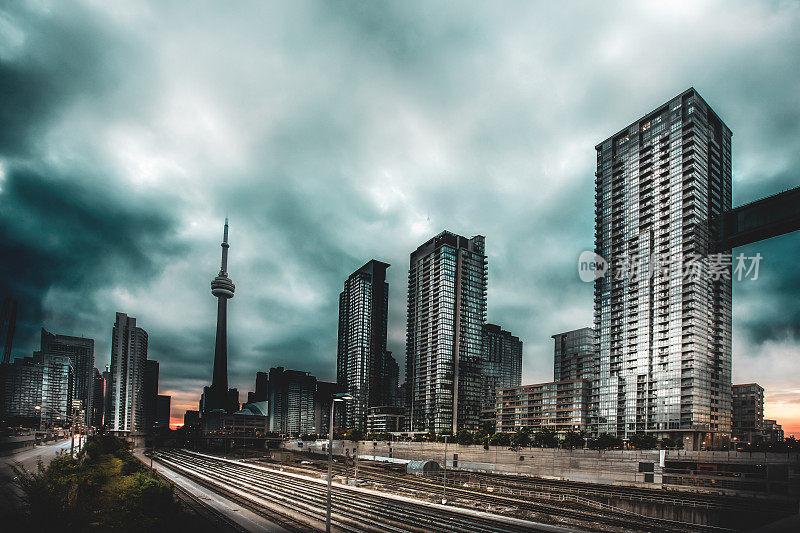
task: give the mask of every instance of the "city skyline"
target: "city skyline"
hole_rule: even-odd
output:
[[[373,256],[391,262],[388,351],[404,354],[408,254],[444,229],[463,235],[485,235],[489,269],[487,318],[524,341],[523,384],[552,380],[552,334],[592,326],[592,284],[580,282],[575,267],[580,252],[593,249],[595,144],[693,85],[733,130],[733,206],[798,185],[800,71],[790,61],[800,47],[797,6],[766,7],[737,3],[717,14],[711,6],[688,7],[653,33],[650,45],[634,27],[663,17],[656,7],[630,9],[630,24],[613,20],[605,8],[582,6],[596,33],[619,35],[598,49],[572,22],[568,9],[539,27],[537,8],[521,8],[504,13],[477,6],[469,13],[439,11],[436,22],[398,6],[339,12],[332,5],[222,18],[208,6],[190,14],[164,9],[156,17],[145,8],[104,12],[53,5],[49,13],[21,6],[3,11],[0,56],[12,109],[2,108],[9,133],[0,134],[0,229],[3,233],[0,293],[20,300],[13,356],[29,356],[37,347],[40,329],[95,339],[95,366],[102,371],[108,362],[114,312],[132,315],[149,334],[149,355],[161,363],[161,394],[172,395],[173,420],[179,420],[211,380],[217,302],[208,293],[208,275],[218,270],[219,223],[228,214],[236,237],[232,275],[241,291],[229,309],[228,350],[229,381],[245,398],[256,372],[279,366],[310,372],[320,380],[335,381],[338,295],[342,280]],[[791,234],[736,250],[763,254],[759,281],[733,282],[733,382],[757,382],[766,388],[765,416],[782,422],[787,434],[800,434],[800,373],[795,360],[800,351],[800,276],[792,261],[800,255],[800,234]],[[317,22],[313,51],[291,35],[302,34],[306,15]],[[75,60],[65,62],[62,50],[77,42]],[[679,37],[691,26],[704,29],[685,43]],[[262,24],[274,25],[276,40],[262,36]],[[222,49],[203,41],[204,32],[213,32]],[[413,41],[397,29],[413,26],[417,34]],[[252,59],[232,65],[226,60],[234,55]]]

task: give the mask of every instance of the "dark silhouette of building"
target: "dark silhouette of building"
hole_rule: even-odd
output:
[[[0,340],[2,340],[2,364],[10,364],[11,360],[11,353],[13,345],[13,340],[15,332],[18,303],[16,300],[6,296],[0,316]]]
[[[155,417],[153,426],[155,430],[169,429],[170,425],[170,421],[171,397],[167,395],[157,395],[155,403]]]
[[[268,390],[268,386],[269,378],[267,372],[257,372],[256,375],[254,398],[253,397],[254,402],[258,402],[267,401]],[[253,403],[252,401],[247,403]]]
[[[6,296],[0,316],[0,339],[2,350],[0,353],[0,429],[6,422],[6,376],[10,371],[9,366],[11,363],[11,354],[16,323],[17,307],[17,301]]]
[[[315,434],[322,436],[327,435],[329,431],[330,419],[330,405],[333,398],[333,394],[343,392],[343,387],[337,383],[320,381],[316,381],[315,404],[314,408],[315,416]],[[340,408],[335,413],[334,426],[341,427],[345,426],[344,421],[344,410]]]
[[[218,304],[216,338],[211,386],[206,388],[204,392],[203,409],[204,414],[217,410],[233,412],[238,410],[238,392],[235,408],[232,404],[231,394],[228,388],[227,363],[227,301],[234,296],[235,286],[228,276],[227,270],[228,252],[229,247],[228,240],[228,221],[226,217],[224,228],[223,242],[221,244],[222,252],[221,267],[217,276],[211,283],[212,294],[218,299]]]
[[[149,359],[145,362],[143,384],[143,404],[144,430],[150,430],[156,426],[157,410],[157,401],[159,386],[159,362]]]
[[[145,431],[144,410],[144,372],[147,359],[148,336],[145,330],[136,326],[136,319],[118,311],[112,332],[111,373],[111,403],[106,422],[106,429],[117,432]]]
[[[100,428],[103,424],[104,400],[104,380],[99,371],[100,370],[94,369],[92,400],[92,412],[91,425],[96,428]]]
[[[486,315],[487,273],[484,236],[477,235],[470,239],[445,231],[423,244],[411,254],[408,287],[406,358],[406,373],[410,430],[415,431],[455,432],[461,429],[477,430],[480,419],[483,389],[482,373],[482,330]]]
[[[611,264],[610,272],[595,281],[594,325],[599,347],[599,406],[597,430],[625,438],[638,432],[650,432],[657,438],[682,439],[687,450],[725,446],[730,431],[731,401],[731,267],[723,262],[712,275],[710,266],[722,215],[732,208],[731,131],[692,87],[596,145],[595,212],[595,252]],[[682,265],[675,262],[673,257],[682,257]]]
[[[103,416],[102,427],[110,427],[110,416],[112,408],[112,376],[110,370],[110,365],[106,365],[105,371],[102,373],[103,385]]]
[[[63,355],[70,358],[74,374],[75,399],[79,400],[81,408],[84,414],[84,421],[85,425],[91,425],[93,409],[94,375],[94,339],[50,333],[42,327],[41,332],[41,353],[49,355]]]
[[[367,408],[391,403],[394,389],[390,387],[391,367],[397,365],[387,350],[388,286],[386,280],[386,270],[391,265],[375,260],[371,260],[348,277],[339,298],[339,317],[337,363],[337,381],[345,391],[351,394],[355,399],[346,403],[344,425],[365,431]]]
[[[482,356],[483,400],[482,410],[493,410],[495,406],[496,394],[497,389],[519,386],[521,382],[522,372],[522,353],[523,343],[519,338],[504,330],[498,325],[486,323],[483,328]]]
[[[184,420],[183,424],[185,429],[194,429],[200,427],[200,411],[192,410],[187,410],[184,414]]]

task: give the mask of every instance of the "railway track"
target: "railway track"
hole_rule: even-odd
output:
[[[554,496],[545,493],[537,497],[511,497],[501,494],[484,492],[477,487],[465,488],[458,483],[454,483],[448,479],[447,496],[455,504],[467,504],[477,502],[490,506],[522,511],[550,517],[569,518],[590,528],[592,524],[642,531],[731,531],[725,528],[680,522],[641,515],[585,498],[565,494]],[[385,488],[400,492],[411,492],[433,498],[442,496],[442,477],[432,479],[407,475],[398,471],[389,473],[381,467],[359,464],[359,479],[376,483]],[[334,465],[334,475],[345,476],[344,466],[338,463]],[[319,470],[307,468],[306,472],[319,474]],[[326,468],[326,464],[318,463],[319,468]],[[350,468],[351,478],[353,472]]]
[[[298,524],[304,524],[306,529],[320,529],[324,526],[327,484],[324,480],[225,459],[184,451],[171,451],[158,454],[156,459],[164,466],[204,484],[208,488],[226,496],[247,500],[251,508],[267,508]],[[564,532],[564,528],[496,515],[448,507],[403,497],[376,493],[369,490],[335,484],[333,490],[332,525],[340,531],[411,532],[445,532],[512,533],[526,531]]]

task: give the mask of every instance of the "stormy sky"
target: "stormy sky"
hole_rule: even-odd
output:
[[[593,247],[594,145],[692,85],[733,130],[734,205],[800,185],[800,8],[796,2],[681,2],[616,4],[607,2],[235,2],[5,2],[0,9],[0,296],[14,295],[21,304],[14,354],[22,357],[38,347],[38,329],[95,338],[98,369],[108,363],[114,312],[127,311],[150,334],[150,357],[161,362],[161,393],[173,396],[173,422],[195,405],[202,387],[210,381],[216,306],[208,284],[218,270],[223,218],[230,216],[230,275],[238,289],[229,306],[229,371],[232,386],[251,391],[255,372],[279,365],[310,371],[321,379],[335,379],[337,296],[347,275],[373,257],[390,263],[390,348],[403,367],[405,334],[405,297],[409,252],[442,229],[486,237],[489,266],[488,317],[524,340],[524,383],[552,380],[552,334],[592,323],[592,287],[577,278],[577,255]],[[734,382],[758,382],[768,389],[767,414],[800,434],[800,232],[736,250],[763,256],[758,279],[734,284]]]

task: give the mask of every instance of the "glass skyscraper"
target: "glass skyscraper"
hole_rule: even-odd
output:
[[[460,429],[476,430],[479,425],[483,391],[482,368],[482,337],[486,314],[487,266],[484,237],[479,235],[470,239],[445,231],[420,246],[410,257],[408,293],[406,358],[407,406],[412,431],[456,432]]]
[[[94,339],[50,333],[42,328],[41,333],[41,350],[43,355],[62,356],[69,357],[74,374],[74,398],[80,400],[80,405],[84,415],[84,421],[85,425],[91,425],[94,394]]]
[[[486,323],[483,329],[482,360],[483,391],[482,396],[482,411],[494,410],[497,393],[497,389],[515,387],[521,385],[522,367],[522,342],[519,338],[504,330],[498,325]]]
[[[612,265],[609,271],[595,282],[595,330],[598,339],[599,379],[598,431],[625,437],[637,432],[651,432],[660,437],[682,438],[687,449],[718,446],[730,434],[731,384],[731,292],[730,259],[719,262],[711,255],[718,217],[731,207],[731,131],[692,87],[596,146],[597,158],[595,206],[595,251]]]
[[[376,260],[371,260],[347,278],[339,298],[339,315],[337,365],[337,381],[342,390],[351,394],[355,400],[346,402],[344,425],[349,428],[365,429],[368,407],[392,405],[397,382],[392,383],[392,372],[397,365],[387,349],[388,285],[385,272],[390,265]]]

